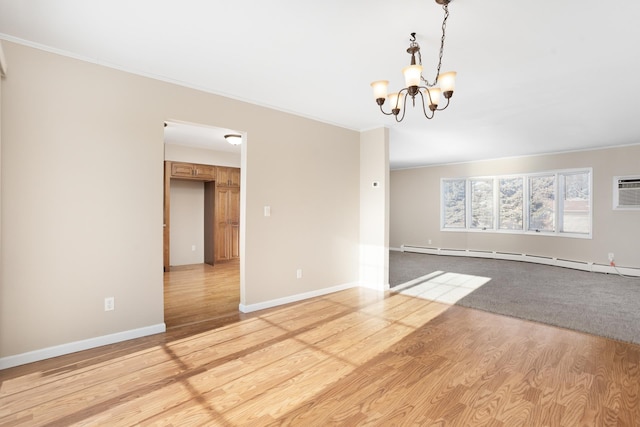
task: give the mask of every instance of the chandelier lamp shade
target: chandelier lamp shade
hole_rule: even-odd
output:
[[[434,0],[443,6],[444,16],[442,27],[442,33],[438,64],[435,78],[432,83],[425,79],[422,74],[423,68],[420,47],[415,38],[416,33],[411,33],[410,44],[407,51],[411,56],[411,63],[402,70],[405,80],[405,87],[397,92],[388,93],[388,80],[379,80],[371,83],[376,101],[384,115],[393,115],[398,123],[404,119],[406,109],[407,99],[410,97],[414,108],[418,97],[421,102],[424,115],[427,119],[432,119],[436,112],[447,108],[455,90],[456,71],[440,72],[443,55],[447,20],[449,16],[448,5],[452,0]],[[383,110],[383,106],[387,101],[391,109],[390,113]],[[441,97],[447,103],[442,107]]]

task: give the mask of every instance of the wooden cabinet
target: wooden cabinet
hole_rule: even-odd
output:
[[[224,167],[218,166],[216,172],[216,185],[219,187],[240,187],[240,169],[231,167]]]
[[[171,162],[171,178],[193,179],[203,181],[210,180],[212,181],[216,179],[216,166],[198,164],[177,162]]]
[[[164,219],[163,248],[164,271],[170,271],[170,203],[171,196],[170,185],[171,179],[184,179],[204,182],[204,201],[205,205],[204,218],[204,255],[205,263],[211,264],[215,262],[240,258],[240,168],[217,166],[180,162],[165,161],[164,186]]]
[[[215,201],[215,261],[221,261],[239,258],[240,254],[240,235],[239,231],[240,209],[240,192],[239,188],[225,187],[217,187]]]

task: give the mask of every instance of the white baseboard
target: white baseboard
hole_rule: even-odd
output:
[[[141,328],[116,333],[87,339],[28,352],[16,355],[0,358],[0,370],[43,360],[85,350],[128,340],[165,332],[166,330],[166,324],[162,323]]]
[[[447,249],[439,248],[402,245],[401,250],[404,252],[410,252],[451,256],[462,256],[527,262],[575,269],[585,271],[627,276],[640,277],[640,268],[626,267],[616,267],[589,262],[569,260],[524,254],[507,253],[492,251],[480,251],[456,249]]]
[[[274,307],[316,297],[360,286],[360,283],[355,282],[317,290],[285,297],[248,305],[242,304],[239,305],[239,310],[244,313],[248,313]]]

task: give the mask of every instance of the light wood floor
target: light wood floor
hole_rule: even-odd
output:
[[[144,425],[179,426],[293,425],[316,426],[336,425],[507,426],[640,426],[640,347],[611,340],[457,306],[450,306],[400,294],[382,295],[367,289],[353,289],[310,300],[251,314],[196,323],[161,334],[6,370],[0,372],[0,425]]]
[[[213,266],[205,264],[172,267],[170,272],[164,273],[164,309],[165,323],[168,328],[199,322],[219,317],[237,314],[240,301],[240,290],[239,259],[226,262],[219,262]]]

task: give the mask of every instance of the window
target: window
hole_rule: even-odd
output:
[[[523,230],[523,208],[524,204],[523,195],[523,177],[516,177],[514,178],[503,178],[499,179],[499,224],[498,228],[501,230]]]
[[[591,221],[590,214],[590,174],[585,171],[573,173],[560,173],[560,204],[562,232],[585,234],[589,234]]]
[[[542,235],[561,235],[573,237],[590,237],[592,232],[592,192],[591,169],[576,169],[550,172],[509,176],[460,178],[444,178],[441,182],[442,229],[453,231],[490,231],[504,233],[538,233]]]
[[[485,230],[494,228],[493,209],[494,204],[493,199],[493,179],[470,179],[471,189],[471,228],[475,228]]]
[[[443,207],[443,222],[444,228],[466,228],[466,194],[465,190],[466,184],[466,179],[451,179],[442,181]]]
[[[555,175],[529,176],[529,230],[537,232],[544,231],[551,232],[555,231]]]

